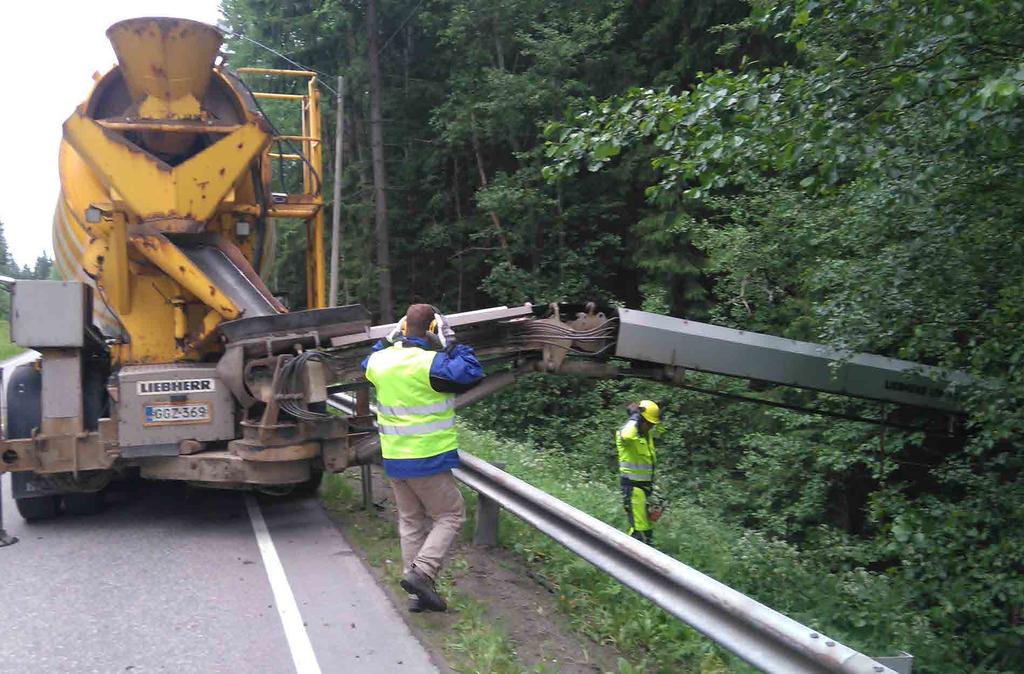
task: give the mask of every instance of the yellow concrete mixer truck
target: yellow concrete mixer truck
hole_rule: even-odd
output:
[[[89,96],[64,123],[58,163],[62,189],[53,224],[55,262],[65,282],[17,282],[12,293],[12,331],[16,343],[39,350],[42,358],[10,376],[9,417],[2,467],[15,473],[14,490],[21,513],[32,520],[56,514],[61,495],[69,510],[92,510],[105,483],[122,468],[133,467],[148,477],[231,484],[289,485],[317,480],[321,444],[343,437],[345,421],[313,411],[303,423],[279,424],[280,413],[254,398],[242,379],[266,375],[266,384],[303,392],[324,387],[319,357],[306,357],[304,365],[285,372],[272,359],[284,351],[293,356],[339,334],[363,329],[368,315],[357,307],[325,310],[324,277],[321,123],[316,73],[290,70],[238,69],[253,75],[300,79],[297,93],[254,93],[235,72],[216,65],[223,35],[216,28],[185,19],[143,18],[118,22],[107,31],[118,64],[97,79]],[[305,221],[308,243],[306,312],[289,314],[260,278],[273,261],[273,221],[281,217]],[[277,135],[259,105],[263,97],[291,102],[301,120],[301,134]],[[272,160],[301,163],[302,189],[294,194],[270,193]],[[322,389],[303,399],[288,398],[289,407],[323,406]],[[236,348],[226,363],[223,327],[234,322]]]
[[[13,340],[40,353],[35,361],[8,373],[6,438],[0,442],[0,472],[10,472],[20,514],[29,520],[97,510],[108,482],[122,476],[279,493],[316,486],[323,470],[336,472],[379,459],[379,444],[360,362],[376,339],[397,335],[393,325],[372,325],[362,306],[325,307],[321,120],[316,76],[314,72],[238,68],[234,73],[217,63],[222,34],[211,26],[178,19],[142,18],[119,22],[107,30],[118,60],[64,124],[59,163],[62,190],[54,220],[54,249],[63,281],[3,281],[12,291],[11,320]],[[631,376],[683,385],[685,370],[697,370],[955,414],[961,409],[955,394],[970,378],[912,363],[621,308],[602,311],[591,304],[495,307],[439,318],[441,337],[471,342],[492,371],[484,383],[454,400],[456,408],[473,402],[535,371],[607,378]],[[273,259],[275,219],[303,220],[306,230],[306,310],[290,312],[272,295],[261,275]],[[263,98],[295,106],[297,134],[280,134],[260,108]],[[271,163],[294,162],[295,193],[271,192]],[[272,93],[252,91],[239,76],[289,78],[293,84]]]
[[[64,123],[58,163],[62,188],[53,223],[55,261],[64,281],[0,280],[12,293],[11,325],[14,342],[38,352],[39,358],[8,373],[6,434],[0,445],[0,473],[12,472],[13,495],[22,516],[29,520],[98,510],[108,482],[122,476],[279,493],[316,487],[322,474],[379,459],[379,444],[359,363],[373,342],[395,326],[372,326],[362,306],[328,307],[325,299],[321,119],[317,74],[310,71],[223,67],[218,63],[223,34],[212,26],[181,19],[143,18],[121,21],[107,30],[118,64],[97,79],[91,93]],[[302,220],[306,233],[306,310],[289,312],[262,280],[273,259],[275,219]],[[464,330],[479,326],[498,343],[510,322],[535,315],[528,307],[471,312],[452,321]],[[297,133],[279,134],[259,103],[267,98],[291,109]],[[302,186],[291,193],[271,192],[272,165],[297,164],[287,175]],[[292,81],[274,92],[253,91],[239,76]],[[503,350],[517,353],[524,342],[513,341]],[[332,399],[339,388],[355,394],[349,398]]]

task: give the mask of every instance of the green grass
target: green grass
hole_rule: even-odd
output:
[[[559,608],[565,613],[574,629],[596,641],[611,644],[625,656],[619,664],[620,672],[686,672],[717,673],[737,669],[713,644],[541,533],[512,516],[504,515],[501,523],[500,544],[515,552],[557,587]],[[463,428],[460,432],[460,447],[484,459],[505,462],[507,471],[553,495],[613,525],[622,526],[621,499],[614,480],[599,482],[574,469],[558,455],[546,454],[522,444],[500,441],[490,434]],[[656,535],[665,537],[667,527],[661,526]]]
[[[412,614],[408,617],[433,642],[443,649],[449,666],[457,672],[499,674],[524,674],[528,671],[516,657],[513,644],[501,627],[488,618],[483,604],[453,588],[450,575],[465,568],[465,562],[457,557],[450,561],[438,582],[441,593],[448,598],[449,610],[447,614]],[[381,513],[362,511],[358,480],[349,474],[327,474],[320,488],[320,494],[328,508],[343,524],[346,535],[362,552],[367,563],[382,573],[385,586],[399,607],[404,607],[406,595],[399,585],[401,562],[396,524]]]
[[[941,643],[913,606],[912,594],[896,580],[857,568],[830,574],[803,560],[794,547],[730,525],[693,503],[676,500],[655,528],[655,543],[664,552],[771,607],[862,652],[873,655],[893,654],[903,649],[916,654],[941,653]],[[577,630],[600,642],[613,644],[640,672],[704,672],[750,671],[745,665],[687,626],[599,571],[541,533],[511,516],[504,516],[501,527],[501,544],[517,553],[558,587],[559,604]],[[461,448],[484,459],[505,462],[508,472],[616,527],[626,525],[615,475],[596,477],[575,467],[564,455],[517,443],[501,441],[489,433],[463,428],[460,433]],[[929,664],[941,666],[941,657]]]
[[[10,333],[10,323],[6,320],[0,320],[0,361],[5,360],[25,351],[25,349],[11,342]]]

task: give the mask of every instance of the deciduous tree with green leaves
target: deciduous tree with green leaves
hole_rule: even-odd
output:
[[[1024,666],[1020,644],[1024,608],[1021,449],[1024,422],[1024,324],[1022,317],[1024,161],[1024,5],[1019,2],[780,1],[754,0],[750,16],[729,30],[777,34],[795,50],[792,62],[770,68],[749,60],[736,69],[707,72],[693,88],[640,88],[578,107],[567,120],[548,126],[551,181],[582,168],[600,172],[637,152],[650,155],[655,177],[646,188],[649,200],[669,213],[683,213],[683,234],[703,254],[714,317],[727,323],[970,371],[982,383],[968,395],[968,441],[957,448],[932,444],[934,454],[923,460],[920,438],[890,457],[897,470],[873,477],[866,500],[867,531],[876,537],[867,562],[920,588],[920,608],[942,631],[969,630],[961,645],[962,666],[1011,671]],[[786,436],[747,435],[748,459],[740,466],[753,481],[769,462],[782,469],[810,450],[827,437],[817,433],[804,441],[788,420]],[[814,479],[787,494],[778,491],[781,474],[766,473],[762,489],[784,495],[771,512],[785,514],[787,501],[807,502],[820,487]],[[846,462],[862,474],[876,452],[871,445],[851,445],[852,437],[839,443],[851,452]],[[851,476],[841,471],[822,485],[830,490]]]

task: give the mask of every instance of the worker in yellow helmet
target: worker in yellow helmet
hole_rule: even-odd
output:
[[[643,400],[629,405],[629,419],[615,434],[618,456],[620,480],[624,508],[629,522],[628,534],[648,544],[652,544],[652,524],[660,515],[660,509],[652,508],[656,458],[653,430],[661,423],[660,409],[656,401]]]

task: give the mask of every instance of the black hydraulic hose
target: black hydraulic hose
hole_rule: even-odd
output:
[[[686,384],[672,384],[657,377],[625,370],[624,375],[664,382],[676,387],[704,394],[742,402],[755,403],[781,409],[858,422],[913,432],[922,432],[928,435],[950,436],[950,433],[938,433],[926,427],[922,427],[896,423],[882,419],[876,419],[853,414],[832,411],[819,408],[807,407],[722,391]]]
[[[266,244],[267,230],[267,198],[262,181],[262,160],[258,159],[250,168],[251,178],[253,182],[255,195],[260,211],[257,216],[256,227],[256,236],[253,255],[253,267],[259,276]]]
[[[301,353],[291,358],[282,366],[279,381],[279,389],[273,393],[278,402],[280,409],[297,419],[307,421],[320,421],[333,418],[331,414],[309,410],[305,403],[300,402],[303,394],[303,387],[301,378],[307,364],[311,362],[325,362],[334,358],[331,354],[317,350],[309,350]]]

